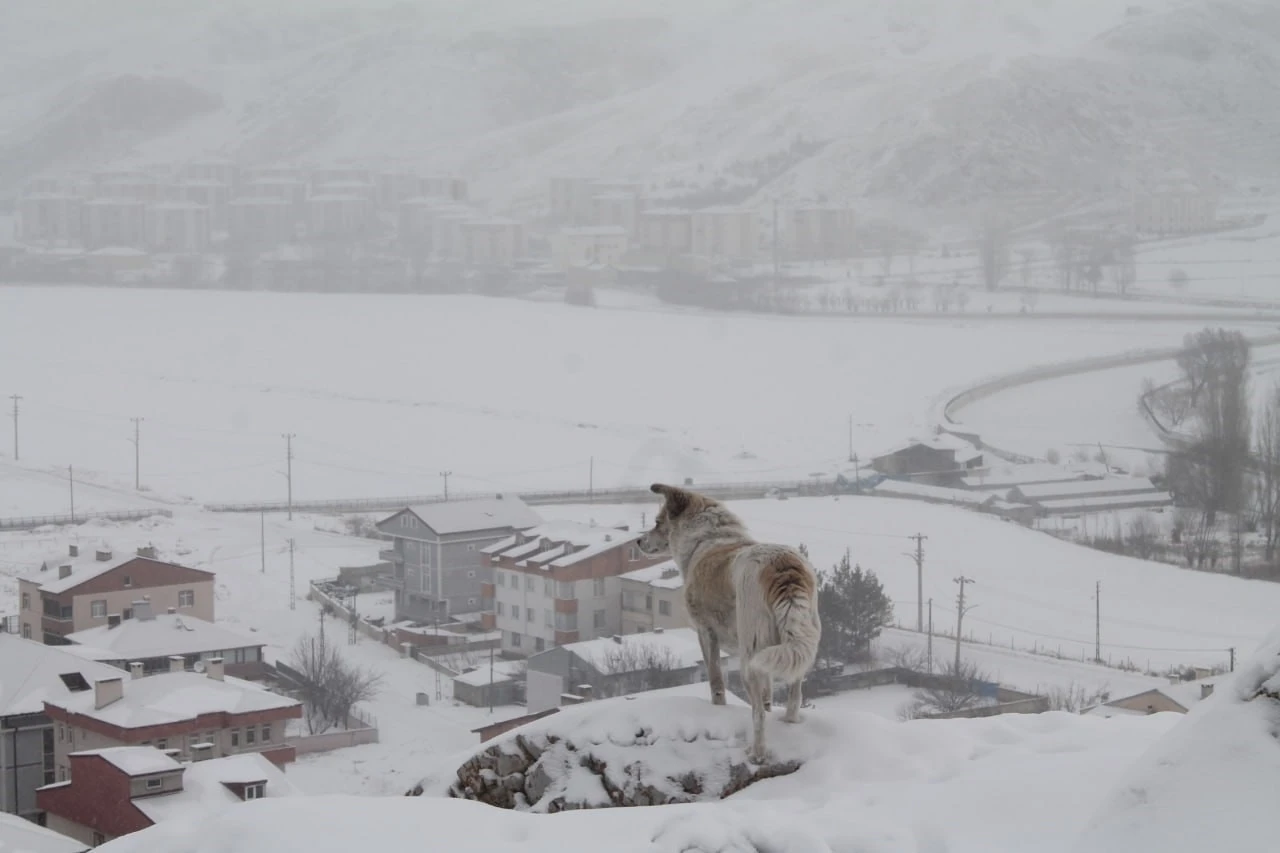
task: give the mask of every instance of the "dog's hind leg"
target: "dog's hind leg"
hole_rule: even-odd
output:
[[[793,723],[797,723],[801,722],[800,708],[802,703],[802,690],[803,678],[793,682],[789,685],[789,689],[786,710],[783,718],[784,722]]]
[[[752,742],[747,754],[748,760],[762,765],[767,759],[767,752],[765,744],[765,697],[772,687],[770,677],[756,672],[751,669],[748,661],[744,661],[742,669],[744,677],[744,683],[751,706],[752,716]]]
[[[726,705],[725,683],[721,664],[719,643],[714,631],[707,628],[698,628],[698,636],[708,676],[713,705]]]

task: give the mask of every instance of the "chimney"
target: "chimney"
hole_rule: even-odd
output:
[[[207,660],[207,676],[211,679],[219,681],[224,681],[224,661],[222,657],[215,657]]]
[[[69,564],[59,566],[59,579],[66,579],[72,574],[72,566]]]
[[[74,557],[79,557],[79,548],[77,544],[69,544],[69,556]]]
[[[113,554],[111,550],[107,549],[98,549],[95,553],[95,560],[99,562],[108,562],[113,558]]]
[[[166,610],[167,614],[171,615],[176,614],[176,608],[172,606],[168,606]]]
[[[143,677],[144,673],[144,664],[141,662],[131,662],[129,665],[129,669],[132,679],[138,679]]]
[[[95,710],[101,709],[123,698],[124,691],[123,684],[123,677],[115,677],[94,681],[94,702]]]
[[[1201,684],[1200,697],[1202,700],[1208,698],[1214,691],[1214,684]]]
[[[108,628],[113,629],[117,627],[121,624],[121,614],[108,614]]]
[[[136,600],[132,602],[133,618],[139,621],[149,621],[154,619],[150,601],[146,599]]]
[[[192,746],[190,751],[191,755],[191,759],[192,763],[207,760],[213,757],[213,744],[209,743],[200,743]]]
[[[152,545],[138,547],[136,550],[136,555],[140,557],[155,559],[156,555],[156,548]]]
[[[185,659],[181,656],[175,655],[168,658],[169,666],[169,672],[181,672],[185,671]]]
[[[577,689],[577,695],[579,695],[583,702],[592,700],[592,685],[585,683],[579,685]]]

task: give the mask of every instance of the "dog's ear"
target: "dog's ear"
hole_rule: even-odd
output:
[[[653,483],[650,488],[652,492],[662,495],[665,499],[665,503],[668,514],[673,517],[679,515],[686,510],[691,502],[692,497],[691,493],[677,487],[657,483]]]

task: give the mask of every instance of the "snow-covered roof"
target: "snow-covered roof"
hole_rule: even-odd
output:
[[[181,764],[154,746],[122,746],[75,752],[70,756],[98,756],[131,777],[168,772],[183,769]]]
[[[617,673],[616,665],[631,663],[643,667],[650,658],[649,651],[662,655],[669,653],[673,667],[682,669],[695,666],[703,662],[702,650],[695,630],[691,628],[679,628],[660,631],[605,637],[567,644],[561,648],[572,653],[601,672]],[[722,657],[728,657],[728,653],[722,651]]]
[[[57,594],[68,591],[90,580],[98,577],[134,560],[145,560],[189,571],[202,573],[212,578],[214,573],[203,570],[130,554],[123,557],[105,561],[96,561],[91,551],[78,558],[62,558],[45,561],[46,569],[34,571],[24,575],[21,579],[38,584],[42,591],[52,594]],[[72,566],[71,574],[65,578],[59,578],[59,567],[68,564]]]
[[[287,206],[291,204],[289,201],[274,197],[240,197],[230,201],[228,204],[232,206]]]
[[[99,709],[95,708],[95,690],[90,690],[47,700],[50,705],[123,728],[135,728],[191,720],[202,714],[218,713],[241,714],[280,709],[301,707],[296,700],[273,693],[253,683],[228,676],[221,681],[203,674],[183,672],[163,673],[131,680],[119,670],[112,668],[113,677],[123,677],[123,697]]]
[[[1151,493],[1137,493],[1098,497],[1090,497],[1035,501],[1036,506],[1046,511],[1058,513],[1098,511],[1120,507],[1125,508],[1160,507],[1172,505],[1172,496],[1165,492],[1153,492]]]
[[[295,797],[301,794],[280,768],[258,753],[243,753],[220,758],[195,762],[185,765],[182,780],[182,790],[154,796],[136,798],[131,803],[156,824],[171,821],[188,821],[201,818],[243,801],[226,786],[259,783],[265,783],[263,793],[265,798]]]
[[[521,561],[520,565],[535,565],[542,568],[558,568],[572,565],[635,540],[642,534],[609,527],[601,527],[573,521],[557,521],[543,524],[524,531],[517,537],[511,537],[484,550],[486,554]]]
[[[117,627],[101,626],[72,633],[66,638],[73,643],[103,650],[113,654],[112,660],[130,660],[223,651],[265,645],[264,641],[252,638],[189,615],[163,613],[148,619],[125,619]]]
[[[1015,487],[1017,492],[1023,499],[1036,501],[1051,500],[1098,495],[1109,495],[1132,494],[1157,491],[1156,486],[1147,478],[1125,477],[1096,480],[1087,480],[1053,483],[1030,484]]]
[[[567,236],[624,236],[627,234],[626,229],[620,226],[578,226],[561,228],[560,233]]]
[[[697,209],[695,213],[700,214],[723,215],[758,215],[754,209],[730,206],[713,206]]]
[[[683,585],[684,579],[674,560],[668,560],[645,568],[639,569],[619,575],[623,579],[643,583],[656,588],[667,589],[680,589]]]
[[[917,446],[924,446],[937,450],[955,451],[957,462],[978,457],[982,453],[972,444],[947,433],[941,433],[923,439],[911,438],[874,454],[871,459],[876,459],[893,455]]]
[[[493,662],[492,669],[492,683],[500,683],[518,679],[525,671],[525,661],[499,661]],[[456,676],[453,680],[470,686],[484,686],[491,683],[490,666],[487,662],[480,666]]]
[[[1034,484],[1060,483],[1081,480],[1091,475],[1098,475],[1103,472],[1100,465],[1096,469],[1084,468],[1071,468],[1043,463],[1034,463],[1023,465],[1010,465],[963,477],[962,482],[968,488],[989,490],[1008,489],[1014,486]]]
[[[117,668],[73,655],[61,648],[22,638],[14,634],[0,633],[0,717],[11,715],[41,713],[45,702],[71,697],[72,692],[61,676],[65,674],[78,674],[88,686],[96,679],[119,677],[123,673]]]
[[[541,522],[541,517],[517,496],[505,496],[501,498],[447,501],[407,508],[432,530],[441,535],[446,535],[466,532],[507,528],[523,529],[535,526]]]
[[[961,489],[948,488],[918,483],[892,480],[884,480],[873,487],[872,492],[876,495],[916,498],[926,500],[977,506],[985,505],[994,502],[997,497],[993,494]]]
[[[676,208],[650,208],[641,212],[641,217],[658,217],[662,218],[673,217],[691,217],[693,212],[691,210]]]
[[[110,246],[92,250],[89,254],[93,256],[106,257],[139,257],[146,256],[147,252],[143,250],[131,247],[121,246]]]
[[[7,853],[81,853],[90,849],[88,845],[15,815],[0,812],[0,851]]]

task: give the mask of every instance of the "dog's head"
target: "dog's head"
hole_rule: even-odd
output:
[[[656,555],[672,553],[674,540],[678,538],[687,520],[696,514],[708,504],[707,499],[696,493],[677,487],[655,483],[650,487],[652,492],[663,496],[664,503],[656,515],[653,528],[645,533],[636,543],[639,550],[646,555]]]

